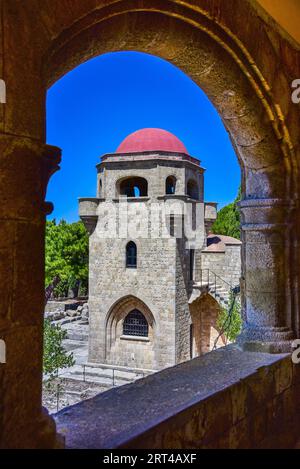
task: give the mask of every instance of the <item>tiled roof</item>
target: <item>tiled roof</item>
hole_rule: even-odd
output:
[[[145,128],[132,133],[125,138],[116,150],[116,153],[132,153],[150,151],[165,151],[189,154],[183,143],[174,135],[166,130],[155,128]]]
[[[223,235],[213,234],[209,234],[207,238],[207,246],[204,250],[204,252],[224,252],[226,248],[226,245],[240,245],[242,244],[240,240],[235,238]]]

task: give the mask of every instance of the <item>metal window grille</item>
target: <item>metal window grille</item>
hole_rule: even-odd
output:
[[[135,309],[136,310],[131,311],[126,317],[123,324],[123,335],[140,336],[147,337],[148,335],[148,323],[144,316],[140,311]]]

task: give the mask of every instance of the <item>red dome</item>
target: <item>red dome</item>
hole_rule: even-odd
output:
[[[126,137],[119,146],[116,151],[118,153],[133,153],[149,151],[163,151],[181,153],[188,153],[186,148],[182,142],[174,135],[166,130],[154,128],[146,128],[134,132]]]

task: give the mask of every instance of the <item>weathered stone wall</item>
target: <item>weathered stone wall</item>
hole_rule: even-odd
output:
[[[57,416],[58,428],[66,437],[66,445],[71,448],[122,448],[173,449],[222,448],[292,448],[299,437],[300,397],[300,365],[293,365],[290,355],[274,355],[258,353],[243,352],[231,345],[184,363],[174,368],[169,368],[129,385],[122,389],[113,389],[88,401],[62,411]],[[134,398],[135,406],[130,405]],[[96,414],[102,417],[95,419]],[[72,431],[76,425],[76,432]]]
[[[152,370],[157,369],[157,363],[154,355],[159,355],[159,352],[154,350],[155,343],[154,341],[153,332],[150,327],[150,337],[148,338],[129,336],[123,336],[122,331],[122,324],[120,321],[119,325],[117,335],[114,343],[111,348],[107,362],[113,365],[130,366],[136,368]]]
[[[209,269],[230,285],[235,286],[239,285],[241,274],[241,245],[228,245],[228,243],[225,247],[225,252],[213,252],[205,251],[201,253],[201,261],[202,269]]]
[[[299,429],[300,403],[299,399],[300,387],[300,367],[292,365],[291,358],[289,357],[270,366],[261,368],[255,373],[245,377],[238,382],[215,394],[209,396],[198,404],[186,409],[148,433],[124,446],[128,448],[153,448],[176,449],[199,448],[206,449],[229,448],[233,449],[264,448],[292,448],[299,437]]]
[[[148,197],[155,197],[164,196],[166,191],[165,183],[168,176],[176,176],[176,194],[181,195],[185,195],[187,182],[189,178],[193,178],[198,183],[199,193],[203,196],[203,174],[198,166],[186,160],[184,166],[179,159],[171,161],[173,155],[160,156],[161,159],[155,159],[155,153],[151,160],[147,161],[150,155],[132,155],[126,154],[126,159],[122,154],[119,158],[115,156],[110,157],[109,154],[100,167],[101,171],[98,175],[98,179],[102,181],[102,188],[101,197],[105,197],[107,201],[118,197],[117,184],[119,180],[127,177],[136,176],[145,178],[148,183]],[[99,181],[97,186],[100,187]]]
[[[190,347],[190,331],[191,319],[189,309],[188,300],[189,264],[189,251],[185,247],[185,239],[183,238],[177,240],[176,264],[175,295],[176,300],[175,307],[176,314],[175,333],[175,343],[176,363],[180,363],[191,358]]]
[[[93,234],[90,239],[90,272],[89,289],[90,331],[89,360],[93,361],[113,363],[119,353],[117,363],[127,366],[135,366],[143,368],[157,369],[175,364],[174,347],[175,319],[175,267],[176,243],[174,239],[143,239],[135,240],[137,247],[137,269],[125,268],[125,253],[126,245],[129,239],[99,239]],[[149,343],[121,340],[110,356],[108,342],[111,332],[107,330],[107,321],[109,312],[113,312],[113,307],[121,299],[130,296],[142,301],[151,310],[155,323],[153,337]],[[136,308],[140,309],[138,303],[132,303],[132,309]],[[152,345],[156,349],[155,360],[152,350]],[[150,356],[147,352],[151,343]],[[132,353],[135,357],[135,361],[132,360]]]

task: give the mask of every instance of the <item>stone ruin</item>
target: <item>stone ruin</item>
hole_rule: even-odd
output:
[[[83,300],[49,300],[46,305],[45,310],[45,319],[50,319],[50,321],[57,322],[61,325],[66,324],[73,321],[79,321],[80,324],[89,324],[89,309],[88,304],[85,299]]]

